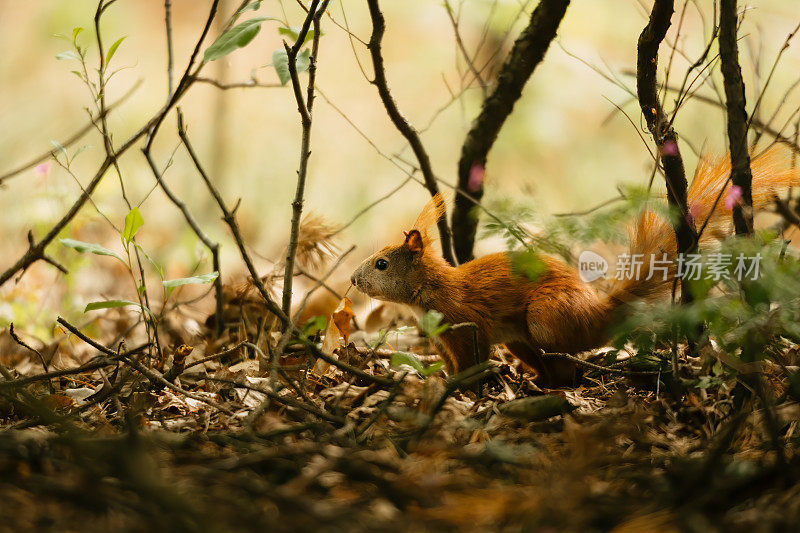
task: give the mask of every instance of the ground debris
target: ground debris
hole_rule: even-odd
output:
[[[588,372],[577,388],[543,391],[519,364],[501,357],[479,372],[480,380],[460,382],[437,371],[425,376],[408,365],[390,366],[391,351],[344,345],[337,352],[365,375],[356,376],[332,364],[321,378],[310,372],[316,359],[294,346],[278,363],[279,372],[271,376],[243,345],[199,341],[184,347],[186,371],[176,376],[173,387],[155,386],[153,377],[139,375],[121,362],[11,388],[0,385],[0,507],[14,506],[7,525],[14,530],[41,527],[138,530],[150,527],[190,530],[375,530],[535,530],[584,531],[701,530],[711,522],[721,529],[746,524],[775,530],[800,518],[799,494],[790,476],[800,474],[800,459],[791,443],[797,440],[800,408],[786,396],[776,410],[786,438],[782,465],[771,450],[763,413],[757,409],[739,423],[726,452],[717,458],[711,451],[731,424],[732,405],[730,383],[690,389],[681,400],[626,376]],[[51,373],[91,361],[96,355],[77,344],[74,357],[66,347]],[[34,355],[13,352],[12,379],[36,376]],[[415,346],[423,366],[436,360],[424,343],[410,339],[403,346]],[[785,375],[771,368],[773,377],[788,391]]]

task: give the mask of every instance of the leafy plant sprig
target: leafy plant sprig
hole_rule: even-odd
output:
[[[144,219],[138,208],[133,207],[126,216],[120,235],[121,243],[125,253],[124,257],[115,251],[95,243],[89,243],[71,239],[58,239],[61,244],[80,253],[91,253],[95,255],[113,257],[124,265],[134,285],[138,301],[120,299],[91,302],[85,307],[84,312],[95,310],[129,306],[135,306],[141,309],[144,320],[160,321],[160,316],[155,315],[144,303],[143,297],[146,287],[143,280],[138,280],[133,267],[132,252],[134,247],[143,253],[160,277],[163,293],[161,311],[162,315],[166,305],[175,288],[187,284],[202,284],[214,282],[218,276],[218,271],[202,275],[166,280],[163,268],[135,241],[135,237],[144,224]]]
[[[299,39],[301,28],[291,26],[274,17],[256,17],[237,24],[220,35],[204,52],[204,62],[217,61],[238,49],[246,46],[259,34],[263,21],[275,21],[283,23],[277,28],[279,34],[287,37],[295,42]],[[289,62],[288,54],[284,48],[279,48],[272,53],[272,65],[282,85],[286,85],[290,79]],[[306,72],[310,69],[311,55],[311,50],[307,48],[296,55],[296,68],[298,73]],[[245,6],[237,13],[237,17],[248,11],[258,11],[262,2],[256,1]],[[314,37],[314,29],[309,29],[306,34],[301,47]]]

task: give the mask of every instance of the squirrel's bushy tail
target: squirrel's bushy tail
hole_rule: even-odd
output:
[[[609,293],[608,300],[612,307],[637,299],[646,299],[662,295],[670,290],[673,284],[676,249],[676,243],[673,229],[669,223],[652,211],[648,211],[642,214],[631,229],[629,257],[638,257],[642,262],[640,272],[630,269],[626,278],[616,282]],[[688,192],[688,204],[690,213],[698,229],[708,220],[700,241],[701,248],[711,240],[725,237],[732,232],[732,213],[725,203],[731,186],[728,180],[731,170],[730,156],[719,157],[703,156],[698,164]],[[776,147],[766,151],[751,160],[753,207],[755,211],[771,203],[775,194],[791,187],[800,186],[800,170],[791,168],[784,151]],[[660,261],[667,254],[671,268],[665,280],[662,272],[657,272],[649,279],[651,256]]]

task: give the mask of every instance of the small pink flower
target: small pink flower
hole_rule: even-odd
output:
[[[689,207],[689,215],[693,221],[698,219],[700,214],[700,209],[701,207],[699,203],[691,203]]]
[[[726,196],[724,203],[726,209],[731,210],[740,203],[742,196],[742,191],[741,186],[733,185],[729,190]]]
[[[40,164],[35,167],[34,170],[37,176],[42,177],[46,176],[49,172],[52,164],[48,161]]]
[[[661,146],[661,151],[663,156],[674,156],[678,155],[678,146],[676,141],[672,140],[668,140]]]
[[[478,191],[481,187],[485,176],[485,167],[478,163],[474,163],[470,169],[467,187],[470,192],[474,192]]]

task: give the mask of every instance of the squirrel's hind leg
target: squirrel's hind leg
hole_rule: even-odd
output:
[[[580,376],[578,367],[571,361],[553,356],[543,357],[540,350],[535,349],[524,342],[505,343],[508,350],[525,364],[536,372],[536,382],[546,387],[575,386]]]

